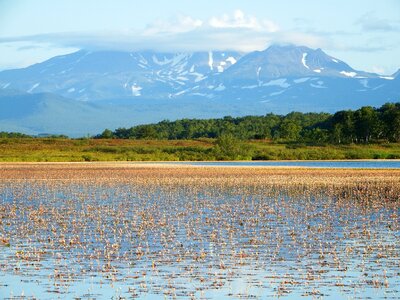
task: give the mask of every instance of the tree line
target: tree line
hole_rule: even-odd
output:
[[[334,114],[324,113],[308,113],[292,112],[286,115],[278,115],[270,113],[264,116],[227,117],[214,119],[183,119],[175,121],[165,120],[155,124],[140,125],[129,128],[119,128],[114,131],[107,129],[95,138],[144,139],[156,139],[165,140],[209,138],[219,138],[223,136],[231,136],[239,140],[262,139],[268,139],[276,141],[292,142],[327,143],[337,144],[381,142],[400,142],[400,103],[387,103],[379,108],[368,106],[363,107],[357,110],[349,110],[339,111]]]

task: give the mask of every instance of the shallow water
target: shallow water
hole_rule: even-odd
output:
[[[206,162],[208,161],[200,162],[175,162],[171,164],[182,164],[198,166],[260,166],[283,167],[296,167],[319,168],[348,168],[371,169],[400,169],[400,160],[387,160],[365,161],[357,161],[351,160],[353,161],[240,161],[234,162],[236,161]]]
[[[110,183],[82,182],[62,183],[23,181],[0,184],[1,226],[0,236],[10,237],[10,246],[0,246],[0,294],[2,298],[32,298],[46,299],[63,298],[102,299],[137,298],[141,299],[188,298],[255,298],[282,297],[295,300],[301,297],[332,299],[398,299],[400,292],[399,259],[399,208],[397,203],[378,201],[362,201],[348,197],[339,199],[323,189],[312,193],[298,189],[294,192],[259,186],[238,186],[234,188],[220,185],[195,186],[191,185],[150,184],[144,187],[135,183]]]

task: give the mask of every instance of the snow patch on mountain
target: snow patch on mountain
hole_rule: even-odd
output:
[[[173,57],[171,61],[171,65],[174,66],[178,65],[183,60],[187,57],[187,55],[183,53],[179,54],[178,54]]]
[[[208,60],[208,64],[210,68],[211,72],[213,69],[213,54],[210,50],[208,53],[209,57]]]
[[[368,79],[363,79],[359,81],[362,86],[366,88],[369,88],[368,81]]]
[[[248,86],[242,86],[241,89],[253,89],[259,87],[259,85],[252,85]]]
[[[229,64],[228,66],[227,63],[228,61],[232,66],[233,64],[230,60],[226,59],[225,61],[221,61],[218,67],[217,68],[219,73],[220,73],[224,72],[226,68],[229,68]],[[236,63],[236,59],[235,61],[233,57],[229,57],[232,58],[233,58],[233,59]]]
[[[299,83],[303,83],[309,80],[311,78],[307,77],[303,77],[305,78],[294,79],[293,82],[297,84]]]
[[[210,94],[195,92],[197,93],[193,93],[190,95],[195,96],[199,96],[204,97],[210,99],[214,98],[214,94]]]
[[[139,62],[144,65],[148,65],[148,61],[144,58],[142,54],[139,54]]]
[[[284,78],[279,78],[281,79],[272,80],[262,85],[265,86],[278,86],[283,88],[287,88],[290,87],[290,84],[285,81],[288,79]]]
[[[132,95],[135,96],[141,96],[141,92],[140,92],[142,89],[143,88],[135,84],[131,86]]]
[[[231,56],[227,58],[226,61],[230,62],[232,65],[236,63],[238,61],[233,57]]]
[[[35,83],[34,86],[33,84],[31,88],[26,91],[29,93],[30,93],[40,85],[40,83]]]
[[[174,96],[179,96],[187,92],[187,90],[182,90],[184,91],[181,91],[177,93],[174,94]]]
[[[385,86],[383,85],[385,84],[380,84],[382,85],[379,85],[373,88],[372,90],[377,90]]]
[[[263,68],[259,66],[256,71],[257,77],[258,85],[261,86],[262,82],[259,77],[261,69]]]
[[[356,76],[358,74],[355,72],[351,72],[341,71],[340,74],[341,74],[348,77],[352,77],[352,78]]]
[[[223,91],[227,88],[221,83],[221,84],[213,90],[217,91]]]
[[[2,85],[2,89],[5,89],[10,86],[10,85],[9,81],[8,83],[6,83]]]
[[[328,87],[321,85],[323,84],[316,84],[310,83],[310,86],[314,88],[323,89],[324,89]]]
[[[309,53],[303,53],[302,58],[302,63],[305,68],[310,69],[308,65],[306,63],[306,58],[308,54]]]
[[[257,72],[257,77],[259,77],[260,72],[262,68],[262,67],[259,66],[257,69],[256,74]]]
[[[205,79],[206,78],[208,77],[203,74],[195,72],[188,74],[197,77],[194,79],[194,83],[195,81],[196,83]]]
[[[281,90],[281,91],[270,93],[269,96],[276,96],[281,94],[285,92],[285,90]]]

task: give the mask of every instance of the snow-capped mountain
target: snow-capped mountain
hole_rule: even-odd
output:
[[[97,133],[106,127],[130,126],[141,123],[154,122],[164,119],[221,117],[227,115],[237,116],[255,114],[317,111],[333,112],[344,109],[354,109],[365,105],[380,106],[385,102],[400,102],[400,70],[393,75],[385,76],[354,69],[339,59],[328,55],[321,50],[298,46],[272,46],[267,49],[246,54],[231,51],[183,53],[160,53],[151,51],[131,52],[102,51],[96,52],[82,51],[53,58],[26,68],[0,72],[0,101],[0,112],[6,102],[9,113],[13,103],[7,91],[13,89],[23,94],[24,103],[38,103],[22,117],[17,113],[0,116],[0,131],[9,128],[26,128],[26,132],[41,132],[72,133],[77,136],[81,129],[83,134]],[[53,114],[63,114],[63,121],[69,115],[77,116],[73,106],[79,106],[79,111],[87,112],[91,126],[83,126],[78,118],[72,118],[65,127],[58,125],[53,129],[48,121],[44,128],[38,120]],[[38,100],[37,93],[52,93],[65,98],[56,97],[54,104],[48,94],[45,102]],[[66,98],[74,100],[63,106],[58,105]],[[93,119],[93,112],[102,117]],[[21,109],[21,101],[14,109]]]
[[[235,64],[222,73],[212,76],[201,82],[195,87],[181,92],[186,98],[195,97],[208,98],[223,102],[229,101],[239,101],[247,104],[257,102],[260,106],[274,112],[285,113],[293,110],[304,111],[336,111],[342,109],[356,108],[365,105],[379,106],[386,102],[400,101],[400,87],[397,80],[400,76],[397,72],[391,76],[383,76],[354,69],[344,62],[326,54],[320,49],[314,50],[306,47],[286,46],[272,46],[265,50],[253,52],[244,56]]]
[[[29,93],[50,92],[74,99],[88,101],[103,99],[123,97],[138,97],[153,98],[167,97],[178,93],[215,74],[220,73],[235,63],[242,56],[238,52],[207,52],[183,53],[126,52],[104,51],[96,52],[80,51],[75,53],[56,57],[35,65],[22,69],[4,71],[0,73],[0,87],[18,89]]]
[[[272,46],[263,51],[258,51],[248,54],[224,74],[224,79],[227,79],[240,82],[247,81],[251,81],[254,83],[258,83],[272,79],[288,77],[339,77],[362,78],[377,77],[377,75],[355,70],[341,60],[334,58],[326,54],[320,49],[315,50],[305,47],[283,46]]]

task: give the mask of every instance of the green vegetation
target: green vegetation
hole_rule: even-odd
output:
[[[0,161],[119,161],[154,161],[213,160],[308,160],[335,159],[387,159],[400,158],[400,143],[372,144],[324,145],[310,145],[298,143],[281,143],[265,140],[255,140],[241,141],[229,135],[214,139],[180,140],[158,140],[106,139],[80,139],[76,140],[56,138],[0,138]]]
[[[320,144],[342,144],[380,142],[400,142],[400,103],[393,104],[389,103],[379,108],[374,108],[369,106],[363,107],[355,111],[339,111],[333,115],[325,113],[306,113],[292,112],[285,116],[270,114],[264,116],[230,117],[203,120],[191,119],[184,119],[171,122],[163,121],[156,124],[141,125],[129,128],[120,128],[113,131],[107,129],[97,138],[142,139],[154,139],[165,140],[209,138],[217,138],[224,135],[231,135],[237,139],[243,140],[260,139],[271,139],[278,142],[290,142]]]
[[[2,131],[1,133],[0,131],[0,137],[1,139],[10,138],[30,138],[31,136],[25,134],[13,132],[6,132]]]
[[[120,128],[114,131],[107,129],[100,135],[94,138],[70,139],[64,136],[33,137],[18,133],[0,132],[0,161],[143,161],[226,160],[312,160],[335,159],[400,159],[400,103],[384,105],[380,108],[364,107],[355,111],[341,111],[332,115],[324,113],[302,113],[294,112],[284,116],[269,114],[265,116],[250,116],[237,118],[227,117],[221,119],[164,121],[154,124],[136,126],[128,129]]]

